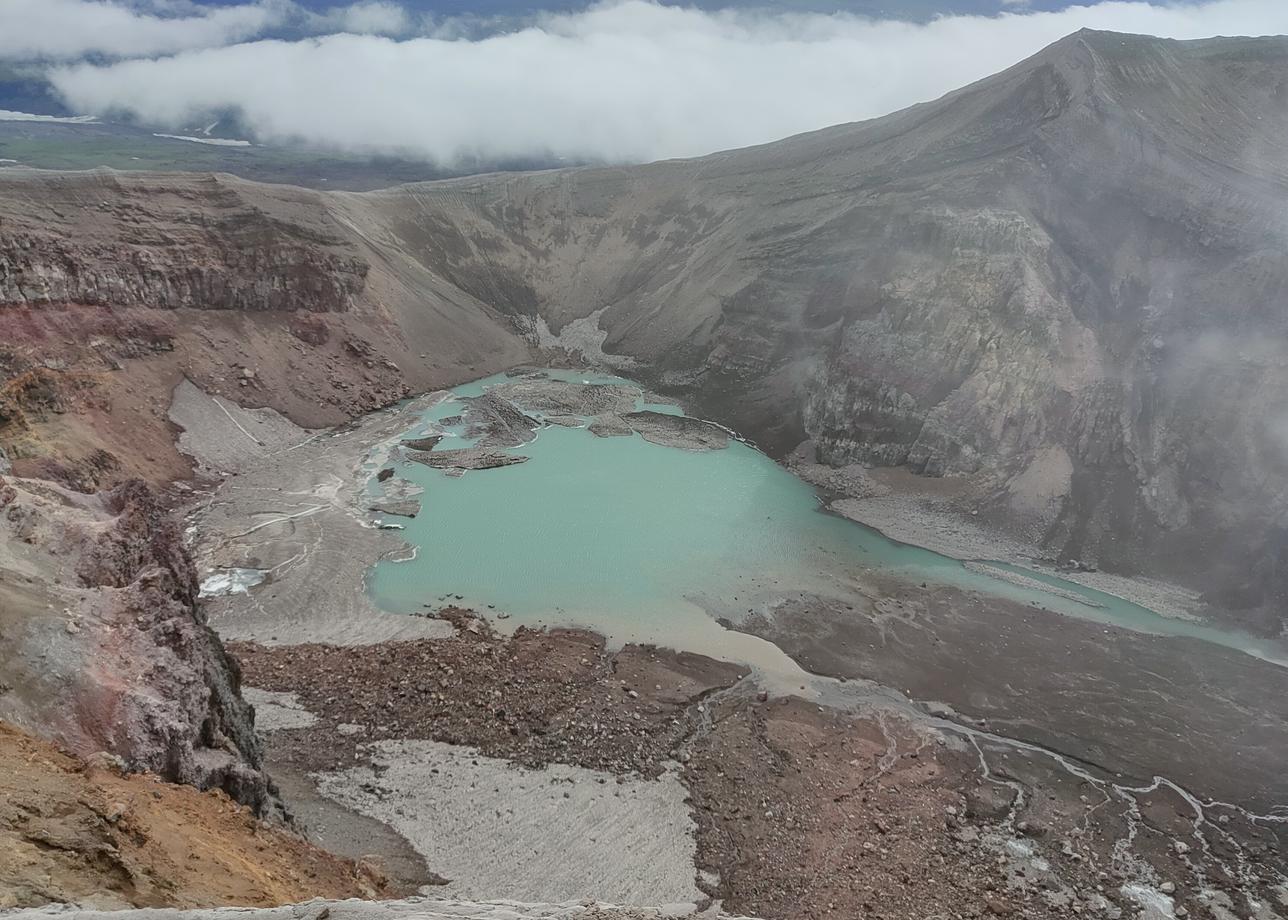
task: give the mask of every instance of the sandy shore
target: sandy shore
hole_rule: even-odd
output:
[[[956,493],[967,486],[949,479],[926,479],[895,470],[870,470],[859,465],[834,468],[806,461],[797,453],[784,464],[796,476],[834,496],[827,504],[828,510],[876,530],[895,541],[924,548],[962,561],[1005,562],[1107,593],[1171,618],[1204,621],[1199,593],[1158,579],[1062,569],[1042,561],[1042,553],[1036,544],[1016,538],[982,522],[959,507],[962,496]],[[1060,593],[1046,584],[1042,590]]]
[[[1045,592],[1057,597],[1094,608],[1102,606],[1072,590],[1044,583],[1037,579],[984,562],[966,561],[964,565],[966,569],[1011,583],[1030,590]]]
[[[1123,576],[1102,572],[1071,571],[1040,562],[1037,547],[1016,540],[960,514],[926,506],[926,499],[914,494],[890,494],[859,499],[852,498],[835,500],[828,505],[830,509],[850,519],[874,528],[893,540],[919,546],[956,559],[1008,562],[1119,597],[1162,615],[1179,619],[1201,620],[1202,602],[1197,592],[1167,582],[1135,576]]]
[[[448,635],[452,627],[441,621],[382,612],[368,599],[364,577],[377,560],[411,551],[395,530],[381,530],[378,524],[386,515],[371,510],[372,500],[362,491],[372,471],[360,468],[367,457],[382,466],[404,431],[440,396],[432,393],[395,409],[379,412],[348,428],[317,433],[299,429],[290,437],[285,419],[274,423],[275,447],[240,464],[208,494],[191,515],[190,531],[196,535],[194,554],[202,579],[229,569],[259,570],[265,579],[250,592],[207,598],[205,605],[211,624],[224,639],[250,639],[264,643],[330,642],[340,644],[364,644],[392,639]],[[212,419],[210,427],[194,427],[184,433],[184,447],[208,468],[241,456],[227,446],[229,441],[248,438],[241,430],[255,424],[252,416],[228,412],[197,391],[182,396],[187,419],[197,414],[191,405],[203,398],[216,407],[200,417]]]

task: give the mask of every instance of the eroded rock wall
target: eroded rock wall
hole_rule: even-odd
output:
[[[0,225],[0,305],[84,304],[124,307],[341,312],[351,308],[364,283],[369,265],[307,206],[308,193],[251,200],[238,185],[210,175],[178,186],[172,183],[123,183],[108,171],[66,178],[32,172],[6,183],[6,218]],[[51,187],[59,202],[54,210],[45,199]]]
[[[6,640],[0,663],[5,686],[0,698],[0,717],[56,740],[84,757],[102,751],[118,756],[132,769],[150,771],[172,782],[222,790],[262,814],[273,814],[280,808],[265,773],[251,708],[240,696],[240,671],[206,623],[197,605],[196,575],[177,523],[152,488],[136,480],[90,497],[34,480],[5,480],[0,498],[0,525],[5,531],[0,561],[11,576],[0,592],[0,629]]]
[[[184,380],[247,406],[273,408],[308,428],[335,425],[419,391],[484,375],[527,360],[530,350],[511,321],[389,250],[381,251],[322,193],[248,183],[231,176],[119,174],[107,170],[70,174],[19,169],[5,172],[0,200],[0,445],[21,475],[47,477],[90,492],[137,476],[154,482],[189,476],[192,468],[175,450],[166,415],[170,392]]]

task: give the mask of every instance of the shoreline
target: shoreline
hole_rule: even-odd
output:
[[[242,410],[206,396],[245,438],[249,427],[269,421],[278,449],[227,475],[190,519],[201,535],[196,550],[204,578],[241,570],[267,579],[239,602],[233,594],[207,599],[212,621],[229,638],[257,638],[272,642],[321,640],[363,644],[396,636],[443,635],[446,628],[432,618],[407,616],[380,609],[365,585],[378,561],[414,559],[419,548],[397,535],[402,528],[378,498],[367,494],[367,481],[377,470],[407,459],[394,456],[403,434],[449,393],[440,391],[406,400],[331,432],[308,432],[265,410]],[[801,449],[775,465],[816,491],[822,511],[869,528],[887,539],[961,562],[965,568],[1020,588],[1103,610],[1104,603],[1026,574],[1048,576],[1134,604],[1157,616],[1225,631],[1197,613],[1198,595],[1176,586],[1147,579],[1083,572],[1068,572],[1034,563],[1034,548],[954,512],[940,496],[895,488],[881,481],[889,475],[856,467],[836,469],[804,461]],[[699,602],[711,627],[692,630],[690,650],[758,664],[790,690],[801,675],[779,655],[717,625],[730,611]],[[576,623],[628,641],[675,641],[675,637],[618,629],[597,621]],[[264,605],[279,593],[306,594],[310,604],[292,603],[288,617],[268,615]],[[185,448],[203,465],[201,437],[185,430]],[[356,586],[347,593],[321,590],[319,578]],[[227,456],[228,431],[205,434]],[[875,568],[858,579],[854,590],[887,574]],[[184,394],[189,414],[201,391]],[[922,485],[943,490],[957,484],[938,481]],[[272,505],[255,507],[269,493],[275,494]],[[1019,573],[998,568],[997,561],[1018,567]],[[1150,635],[1150,629],[1112,621]],[[562,625],[554,612],[544,623]]]
[[[392,640],[445,639],[458,633],[456,619],[430,610],[418,616],[380,611],[366,589],[366,577],[378,559],[405,557],[410,550],[398,531],[378,528],[365,485],[383,466],[400,439],[443,394],[428,394],[375,414],[341,430],[320,434],[298,429],[297,440],[277,454],[227,478],[192,519],[198,533],[196,557],[203,570],[230,567],[263,571],[267,577],[247,592],[204,599],[211,626],[226,639],[285,646],[320,643],[358,648]],[[1053,644],[1111,636],[1144,649],[1175,649],[1218,669],[1256,672],[1261,659],[1202,640],[1164,636],[1072,616],[1060,616],[986,594],[912,582],[881,570],[862,571],[834,598],[770,587],[744,615],[718,598],[694,598],[693,627],[679,632],[620,628],[598,616],[578,624],[603,634],[616,646],[643,641],[752,666],[762,687],[776,695],[829,696],[833,678],[874,678],[905,691],[920,681],[926,669],[915,658],[936,652],[939,631],[949,626],[959,630],[960,649],[988,650],[989,635],[1014,635],[1017,624],[1027,624],[1026,646],[1052,655]],[[841,650],[795,647],[773,631],[774,622],[800,617],[802,604],[827,617],[810,626],[809,630],[860,630],[868,619],[878,628],[869,641],[885,643],[911,626],[919,630],[884,660],[869,660],[861,667],[828,668],[826,662]],[[969,712],[995,710],[993,677],[967,662],[948,665],[947,670],[990,687],[983,706],[955,696],[951,685],[905,695]],[[1129,674],[1108,644],[1097,643],[1088,670],[1112,672],[1115,681],[1127,681]],[[999,672],[1015,671],[1036,682],[1040,676],[1022,654]],[[521,620],[497,615],[494,626],[503,633],[516,631]],[[566,620],[554,612],[536,625],[557,628]],[[1094,737],[1104,726],[1092,719],[1085,729]],[[963,611],[981,611],[969,630]],[[1232,663],[1229,654],[1249,659]]]
[[[945,498],[929,491],[886,484],[882,470],[853,465],[839,469],[800,458],[799,451],[779,461],[781,466],[818,491],[822,510],[870,528],[891,541],[927,550],[960,562],[984,565],[1003,562],[1117,597],[1164,617],[1215,626],[1211,618],[1201,614],[1203,604],[1199,592],[1146,576],[1128,576],[1102,572],[1067,570],[1041,561],[1038,547],[973,519],[969,514],[945,507]],[[924,487],[944,484],[924,481],[916,484]]]
[[[297,429],[293,444],[223,477],[188,515],[188,528],[194,535],[194,559],[203,578],[232,569],[256,570],[264,577],[249,593],[221,595],[202,599],[211,624],[224,639],[253,639],[271,644],[322,641],[359,645],[391,639],[442,636],[452,632],[448,623],[381,611],[367,596],[366,574],[379,559],[394,558],[414,550],[392,530],[379,527],[368,508],[362,462],[367,457],[385,458],[410,421],[443,396],[436,391],[364,417],[361,422],[320,432]],[[228,432],[205,432],[206,439],[229,437]],[[190,439],[190,449],[200,452],[202,446]]]

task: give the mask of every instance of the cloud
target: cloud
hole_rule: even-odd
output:
[[[229,6],[203,6],[190,0],[132,0],[128,2],[104,0],[0,0],[0,60],[71,60],[90,55],[112,58],[149,57],[229,45],[280,31],[298,36],[341,33],[404,36],[418,30],[424,17],[414,16],[390,0],[365,0],[315,13],[290,0],[257,0]]]
[[[260,2],[210,9],[175,3],[154,2],[136,7],[96,0],[0,0],[0,59],[74,59],[89,54],[124,57],[172,53],[191,49],[221,46],[263,34],[290,13],[289,3]]]
[[[310,31],[319,32],[329,30],[337,32],[394,36],[404,35],[412,31],[414,19],[403,8],[394,3],[374,0],[345,7],[338,7],[310,22]]]
[[[1200,3],[1103,2],[1056,12],[943,17],[922,25],[841,15],[708,12],[628,0],[570,14],[548,15],[514,31],[471,39],[425,36],[398,41],[375,35],[340,34],[294,41],[261,41],[181,52],[165,59],[57,67],[50,79],[74,110],[99,114],[122,109],[157,124],[178,126],[207,110],[239,108],[249,126],[265,139],[300,139],[347,149],[413,153],[445,163],[476,155],[489,158],[543,155],[628,161],[692,155],[762,142],[828,125],[875,116],[939,95],[1013,64],[1066,34],[1087,27],[1182,38],[1288,32],[1288,4],[1280,0],[1216,0]],[[367,25],[380,24],[382,4],[366,4]]]

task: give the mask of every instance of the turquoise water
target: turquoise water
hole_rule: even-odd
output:
[[[877,568],[917,582],[947,584],[1036,605],[1055,612],[1153,633],[1190,636],[1274,659],[1279,650],[1250,636],[1165,617],[1114,596],[1023,568],[1004,566],[1081,596],[1086,604],[968,570],[957,560],[887,539],[877,531],[824,512],[813,490],[755,449],[735,440],[724,450],[692,451],[657,445],[636,436],[598,438],[583,428],[541,427],[534,440],[511,451],[531,458],[526,463],[456,476],[412,462],[396,464],[397,475],[425,487],[421,512],[415,519],[394,518],[417,551],[414,560],[378,563],[368,580],[372,596],[381,608],[408,613],[450,602],[505,616],[509,625],[585,625],[622,641],[743,643],[714,624],[713,616],[739,617],[751,611],[770,610],[777,599],[801,592],[852,599],[864,573]],[[460,413],[463,405],[453,398],[433,407],[407,436],[437,431],[447,434],[438,449],[468,446],[462,426],[443,428],[438,421]],[[509,378],[496,376],[455,389],[455,397],[473,396]],[[564,372],[559,379],[627,384],[623,379]],[[638,403],[637,407],[679,413],[678,407]]]

